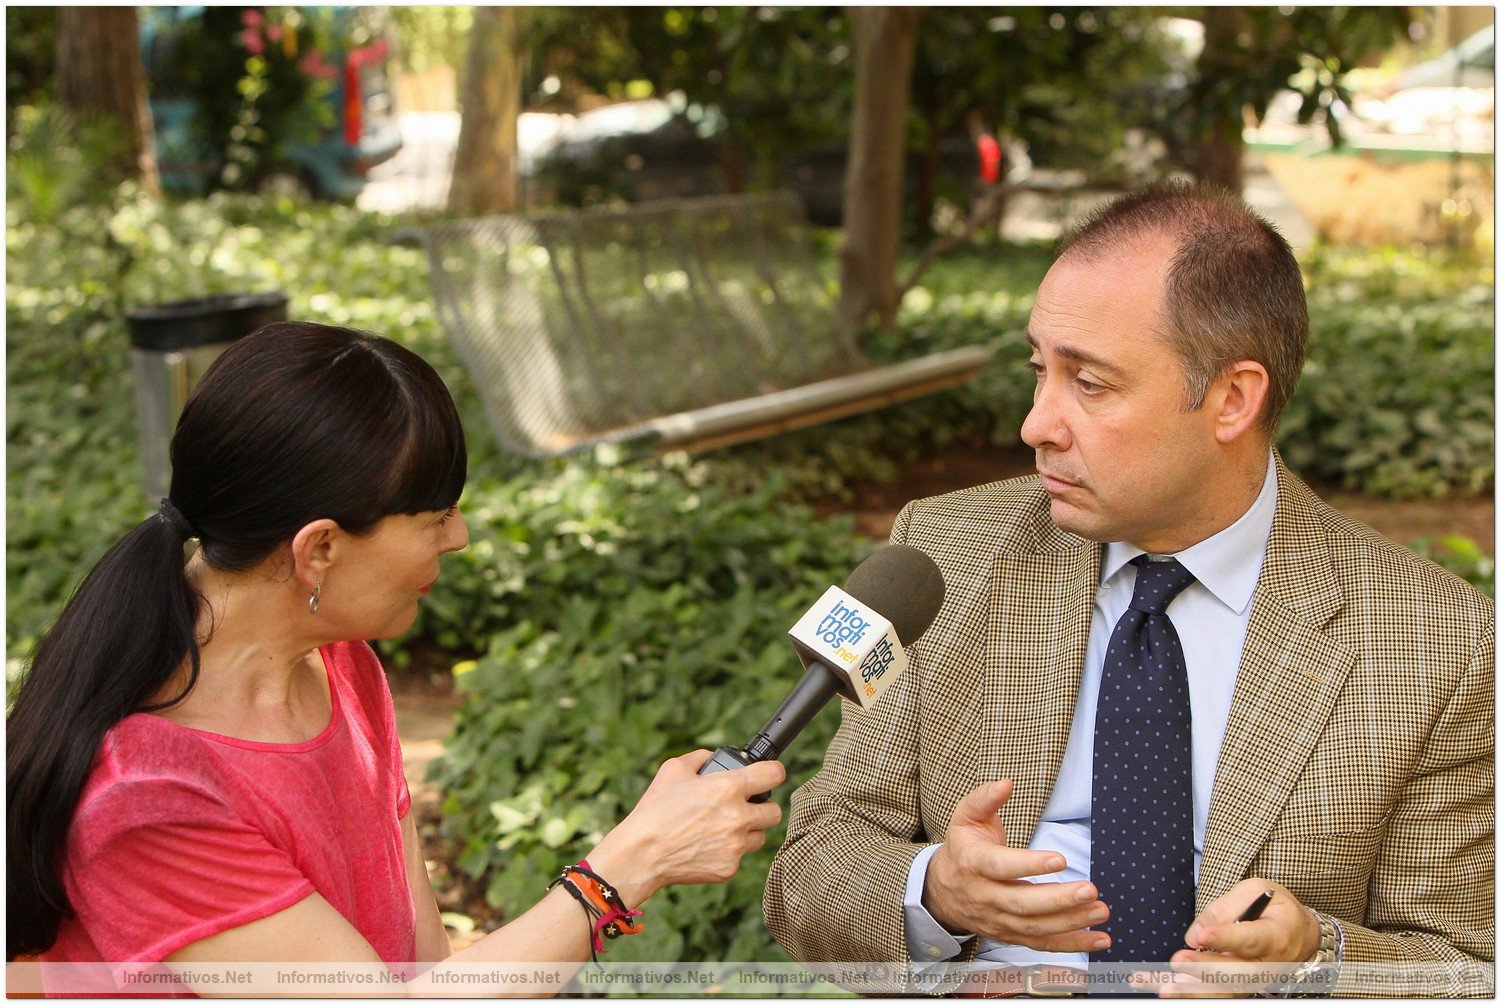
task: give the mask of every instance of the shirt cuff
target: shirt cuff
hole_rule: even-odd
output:
[[[956,937],[945,929],[922,904],[926,874],[931,858],[943,844],[933,844],[923,849],[911,863],[904,899],[905,939],[915,973],[919,973],[938,963],[957,957],[963,950],[963,943],[971,939],[973,935]]]

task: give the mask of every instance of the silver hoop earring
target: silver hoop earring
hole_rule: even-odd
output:
[[[308,609],[310,614],[316,614],[318,610],[321,597],[321,582],[314,585],[315,587],[310,596],[308,603]]]

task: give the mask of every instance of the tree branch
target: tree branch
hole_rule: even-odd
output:
[[[1017,188],[1006,184],[989,185],[974,202],[967,220],[956,234],[947,235],[930,242],[924,249],[920,258],[897,288],[896,299],[898,304],[911,289],[915,288],[921,277],[940,256],[968,243],[979,229],[993,225],[998,219],[1005,205],[1005,198]]]

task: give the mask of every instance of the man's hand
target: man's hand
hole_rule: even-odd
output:
[[[1185,932],[1186,949],[1176,952],[1170,960],[1174,973],[1167,980],[1142,980],[1164,997],[1212,997],[1245,996],[1259,992],[1316,954],[1320,940],[1317,919],[1282,885],[1263,879],[1244,879],[1206,907]],[[1235,919],[1267,888],[1275,892],[1260,919],[1241,923]]]
[[[976,934],[1001,942],[1054,952],[1098,951],[1110,945],[1109,935],[1086,928],[1105,922],[1110,913],[1091,882],[1028,882],[1027,877],[1054,873],[1066,867],[1061,854],[1008,847],[998,811],[1012,794],[1012,781],[1005,779],[971,791],[955,808],[944,843],[929,862],[922,905],[951,932]]]

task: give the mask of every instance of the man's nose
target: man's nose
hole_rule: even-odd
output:
[[[1071,434],[1064,417],[1062,396],[1065,391],[1056,381],[1038,383],[1034,394],[1033,405],[1022,425],[1021,436],[1026,444],[1036,450],[1066,451],[1071,445]]]

